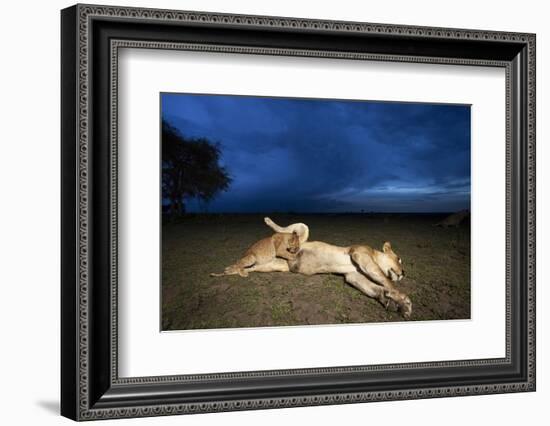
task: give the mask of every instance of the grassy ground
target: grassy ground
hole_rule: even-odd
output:
[[[342,276],[329,274],[308,277],[291,273],[251,273],[247,279],[239,276],[209,277],[210,272],[222,272],[225,267],[235,262],[252,243],[271,234],[271,230],[263,223],[263,215],[197,215],[183,218],[174,223],[164,223],[162,234],[162,329],[166,330],[323,324],[357,323],[387,321],[401,321],[402,317],[393,310],[386,311],[381,305],[345,283]],[[310,228],[310,241],[320,240],[337,245],[368,244],[380,250],[384,241],[390,241],[395,252],[402,257],[406,276],[398,285],[413,301],[413,320],[465,319],[470,317],[470,227],[466,224],[457,229],[447,229],[431,226],[445,216],[427,215],[273,215],[271,219],[283,226],[296,222],[306,222]]]

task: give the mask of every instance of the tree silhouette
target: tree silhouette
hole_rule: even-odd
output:
[[[163,119],[162,124],[162,197],[170,202],[170,213],[173,217],[185,213],[185,203],[186,199],[194,197],[205,203],[213,199],[219,192],[227,190],[231,182],[231,178],[226,169],[219,164],[221,156],[221,150],[218,143],[214,143],[205,138],[188,138],[184,136],[176,129]]]

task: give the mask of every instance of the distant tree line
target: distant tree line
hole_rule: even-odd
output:
[[[190,138],[183,135],[175,128],[163,119],[162,124],[162,195],[164,200],[168,200],[170,204],[170,215],[174,217],[183,214],[186,210],[186,202],[191,198],[196,198],[201,203],[206,204],[210,201],[219,193],[228,189],[232,180],[227,170],[220,165],[221,153],[220,145],[205,138]]]

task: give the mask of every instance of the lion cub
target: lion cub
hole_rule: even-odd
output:
[[[261,240],[255,243],[247,250],[242,258],[234,264],[225,268],[224,273],[211,273],[210,276],[218,277],[228,275],[233,275],[237,274],[243,277],[247,277],[248,273],[245,268],[251,267],[255,265],[267,264],[277,257],[283,258],[289,260],[296,258],[296,254],[300,248],[300,241],[296,232],[291,233],[276,233],[270,237]]]

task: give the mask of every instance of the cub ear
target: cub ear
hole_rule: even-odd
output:
[[[386,241],[383,245],[383,252],[386,253],[391,252],[392,250],[392,248],[390,242]]]

